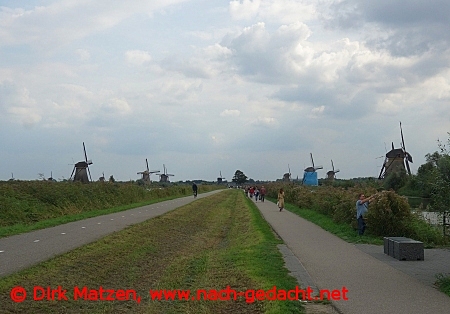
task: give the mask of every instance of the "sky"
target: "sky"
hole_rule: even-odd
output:
[[[397,149],[401,144],[399,121],[402,125],[406,150],[413,156],[412,173],[425,161],[425,155],[438,150],[438,140],[447,141],[450,124],[450,2],[446,0],[360,0],[214,0],[127,0],[0,0],[0,179],[36,180],[42,175],[60,180],[70,178],[75,163],[84,160],[83,141],[92,164],[89,168],[94,181],[103,175],[121,181],[138,180],[147,160],[151,170],[163,170],[164,164],[173,181],[200,180],[214,181],[220,175],[230,181],[237,169],[254,180],[277,180],[290,170],[292,178],[303,178],[303,170],[311,165],[311,152],[316,166],[323,165],[317,176],[324,179],[333,159],[338,178],[378,177],[386,153],[393,143]]]

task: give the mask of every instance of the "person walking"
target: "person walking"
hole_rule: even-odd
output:
[[[366,224],[364,216],[367,212],[369,203],[371,202],[375,195],[373,195],[367,198],[365,196],[362,192],[360,195],[359,193],[358,199],[356,202],[356,216],[358,224],[358,233],[359,235],[363,235],[365,231],[366,227]]]
[[[254,188],[252,185],[249,190],[250,197],[252,200],[254,192]]]
[[[260,198],[262,202],[264,202],[266,193],[266,190],[264,186],[262,186],[260,190]]]
[[[278,202],[277,202],[279,209],[280,213],[284,208],[284,190],[281,188],[280,188],[277,199],[278,199]]]
[[[195,199],[197,197],[198,189],[198,188],[195,182],[193,182],[192,188],[194,196]]]
[[[258,200],[259,194],[260,192],[257,186],[256,185],[254,193],[255,197],[255,202],[259,201]]]

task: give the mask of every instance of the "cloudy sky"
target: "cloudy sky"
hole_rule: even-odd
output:
[[[0,0],[0,180],[16,179],[35,180],[42,173],[57,179],[70,178],[74,163],[84,159],[83,142],[93,163],[90,168],[93,179],[97,180],[103,173],[122,181],[139,179],[137,172],[144,170],[146,157],[152,170],[163,170],[164,163],[173,181],[196,179],[215,180],[220,174],[230,181],[237,168],[253,179],[272,180],[280,178],[290,168],[293,177],[302,177],[304,168],[310,166],[310,152],[316,164],[325,167],[318,172],[321,179],[331,167],[331,158],[339,171],[338,178],[378,176],[384,155],[391,145],[400,146],[399,120],[402,122],[406,148],[414,159],[413,172],[425,161],[424,155],[437,150],[437,139],[447,140],[450,127],[450,2],[446,0],[359,0],[153,0],[149,1],[77,0]]]

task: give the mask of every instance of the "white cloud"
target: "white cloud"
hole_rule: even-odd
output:
[[[104,106],[102,106],[104,111],[109,114],[120,114],[118,115],[128,114],[131,112],[131,108],[127,101],[124,99],[113,98],[108,101]]]
[[[325,108],[325,106],[319,106],[321,107],[316,107],[311,110],[313,114],[322,114],[324,112]]]
[[[234,1],[230,1],[230,7],[229,7],[232,18],[237,19],[250,19],[255,16],[256,16],[259,8],[261,4],[261,0],[232,0]]]
[[[251,121],[251,124],[255,126],[272,127],[276,127],[278,124],[277,120],[271,117],[259,117],[256,119]]]
[[[220,116],[224,117],[229,116],[233,116],[235,117],[240,115],[240,111],[235,109],[227,109],[225,110],[220,113]]]
[[[42,118],[40,110],[36,104],[36,100],[30,96],[30,91],[26,88],[17,86],[14,82],[8,81],[0,83],[0,111],[3,111],[3,115],[7,115],[24,126],[30,127],[40,122]]]
[[[151,61],[152,59],[151,55],[147,52],[146,51],[134,50],[130,50],[125,53],[126,61],[131,64],[140,66]]]
[[[77,49],[75,52],[78,57],[81,61],[88,61],[90,58],[90,54],[87,50],[83,49]]]
[[[314,2],[301,0],[266,0],[262,1],[258,0],[235,0],[230,2],[229,8],[231,17],[237,20],[248,20],[255,18],[275,23],[291,23],[299,21],[306,21],[311,19],[316,16],[316,12]]]
[[[171,5],[183,2],[187,0],[158,0],[150,1],[134,0],[123,2],[116,2],[112,4],[106,1],[70,0],[63,0],[51,3],[46,6],[42,5],[29,9],[0,7],[1,26],[2,32],[0,32],[0,43],[13,45],[27,43],[33,44],[37,47],[42,47],[42,45],[57,45],[66,44],[74,40],[81,39],[113,27],[130,17],[136,14],[153,14],[155,11]]]
[[[440,0],[423,5],[416,1],[404,10],[412,14],[402,17],[402,4],[398,1],[322,1],[284,0],[208,2],[134,0],[125,2],[74,0],[39,0],[27,5],[18,2],[0,7],[0,133],[12,135],[0,138],[0,155],[12,157],[2,161],[10,168],[27,169],[26,176],[47,163],[41,161],[29,166],[24,159],[37,153],[41,146],[70,154],[72,147],[81,147],[80,138],[88,138],[95,164],[91,171],[102,171],[120,180],[136,179],[134,165],[149,157],[155,165],[168,164],[179,179],[201,178],[198,168],[214,180],[220,169],[227,178],[239,167],[253,177],[280,178],[286,167],[278,168],[281,163],[301,172],[312,150],[317,161],[329,155],[341,167],[341,177],[379,175],[374,158],[384,153],[384,142],[397,139],[398,120],[402,120],[408,133],[408,145],[419,167],[421,156],[436,149],[436,138],[446,138],[450,113],[448,105],[450,99],[449,42],[445,27],[450,6]],[[356,145],[363,145],[368,142],[375,143],[355,159],[347,153]],[[262,152],[271,161],[263,171],[253,162]],[[63,168],[73,156],[62,156]],[[0,166],[0,180],[5,178],[5,168]],[[52,163],[54,175],[58,177],[57,163]],[[255,141],[255,131],[264,141]],[[20,153],[13,143],[22,143]],[[312,140],[309,134],[316,134],[320,139]],[[185,167],[186,160],[192,161],[192,167]],[[32,132],[22,126],[33,126]]]

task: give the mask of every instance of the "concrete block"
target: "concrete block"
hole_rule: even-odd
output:
[[[388,255],[392,257],[394,257],[394,242],[398,242],[407,240],[411,240],[411,239],[404,237],[388,237]]]
[[[393,241],[394,247],[393,249],[394,253],[393,257],[399,260],[409,261],[424,260],[424,247],[423,242],[418,241],[410,239],[409,240]]]

